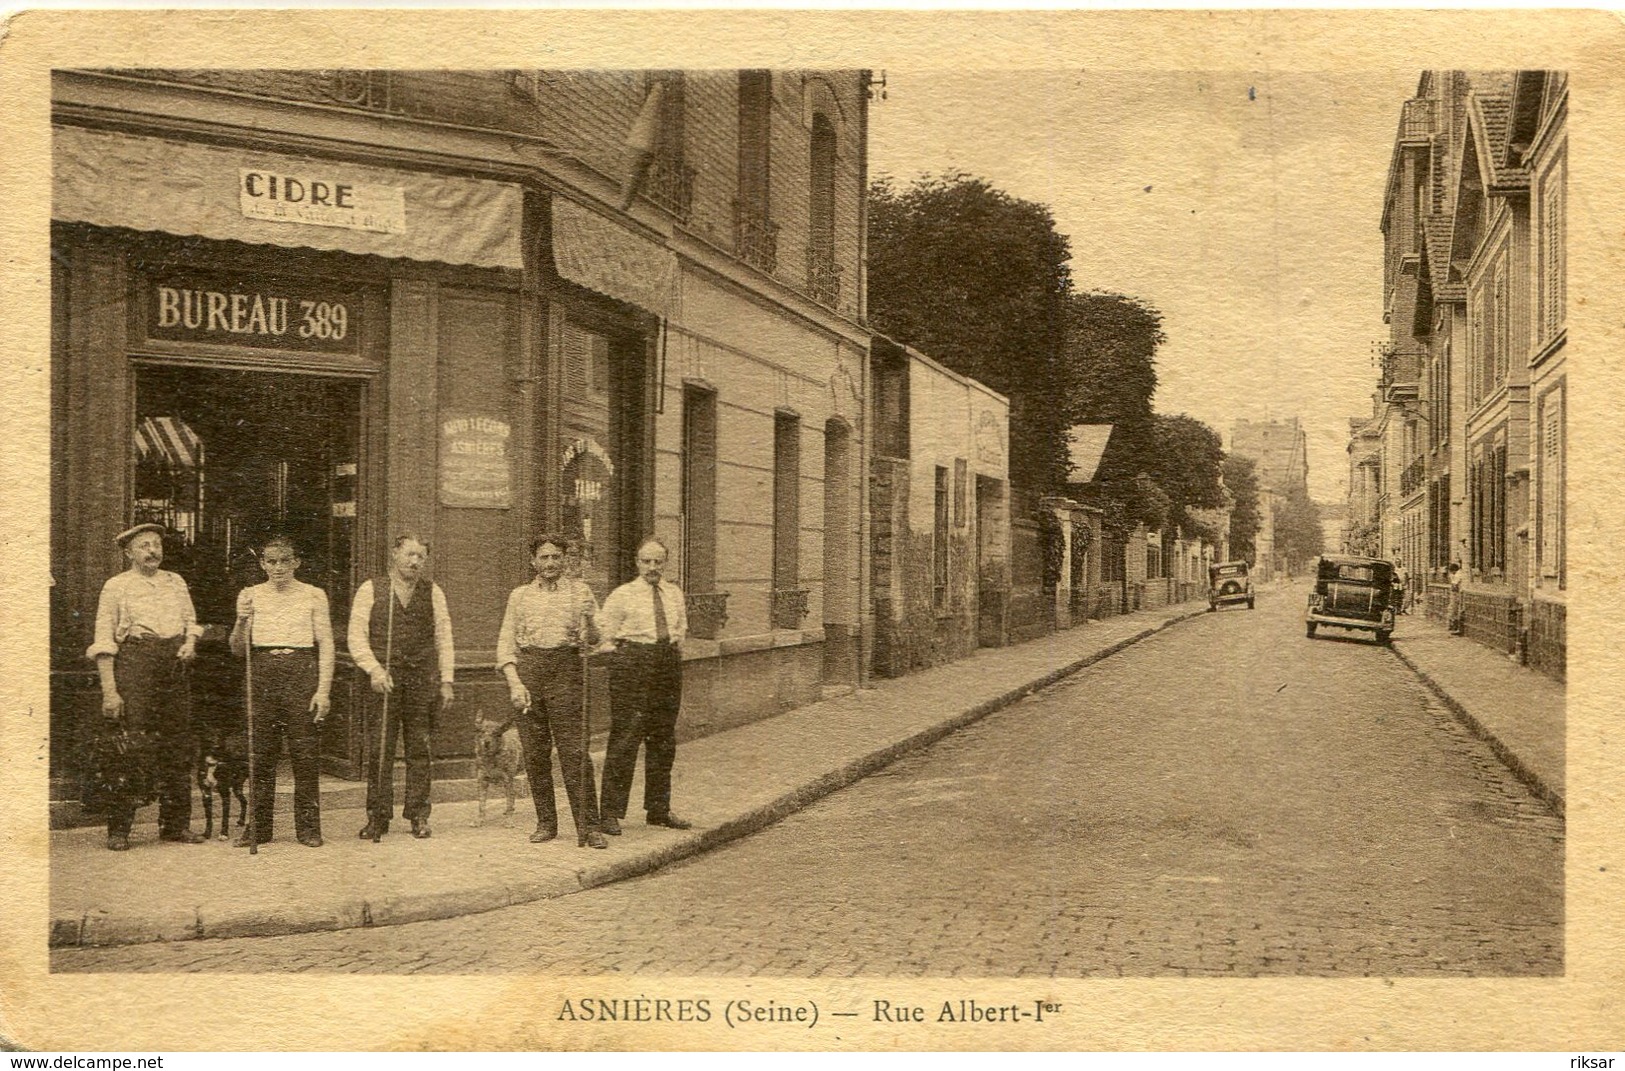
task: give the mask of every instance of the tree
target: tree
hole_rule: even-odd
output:
[[[1151,407],[1157,381],[1154,360],[1157,347],[1166,340],[1159,311],[1133,298],[1114,293],[1094,292],[1071,295],[1067,303],[1064,351],[1072,393],[1070,404],[1075,423],[1108,424],[1114,426],[1091,488],[1091,498],[1125,524],[1145,523],[1150,527],[1161,527],[1158,496],[1146,495],[1140,474],[1150,474],[1156,453],[1155,418]]]
[[[1290,569],[1324,553],[1324,532],[1319,511],[1310,498],[1306,486],[1300,483],[1290,487],[1276,505],[1274,515],[1276,553],[1285,559]]]
[[[1230,519],[1230,552],[1233,559],[1252,562],[1255,555],[1255,537],[1261,525],[1257,484],[1254,460],[1233,454],[1225,457],[1222,468],[1224,483],[1232,499]]]
[[[1070,291],[1069,239],[1056,232],[1049,207],[1011,197],[979,178],[957,173],[923,178],[901,192],[887,179],[877,180],[870,189],[868,298],[871,322],[877,330],[1010,397],[1010,476],[1013,483],[1040,490],[1059,489],[1068,471],[1067,428],[1073,423],[1071,370],[1063,356],[1065,301]]]
[[[1219,533],[1190,515],[1191,510],[1221,508],[1225,503],[1222,469],[1225,455],[1219,433],[1201,421],[1184,414],[1170,416],[1157,414],[1153,423],[1154,445],[1151,475],[1169,499],[1168,527],[1181,529],[1185,533],[1217,544]]]

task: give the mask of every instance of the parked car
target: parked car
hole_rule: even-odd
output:
[[[1250,578],[1248,562],[1243,561],[1216,563],[1209,568],[1210,585],[1208,594],[1209,612],[1215,611],[1220,605],[1244,602],[1249,609],[1254,608],[1254,592]]]
[[[1347,629],[1373,631],[1379,644],[1388,644],[1394,627],[1397,597],[1392,563],[1379,559],[1350,556],[1323,556],[1318,560],[1315,584],[1309,596],[1306,618],[1306,636],[1314,639],[1318,625],[1331,625]]]

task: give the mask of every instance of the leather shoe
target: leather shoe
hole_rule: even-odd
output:
[[[128,836],[123,834],[111,834],[107,836],[106,846],[108,850],[115,851],[127,851],[130,847]]]
[[[169,833],[160,834],[159,840],[165,842],[191,844],[203,843],[206,838],[200,833],[187,829]]]
[[[320,834],[312,833],[301,835],[297,838],[299,843],[305,846],[313,848],[318,848],[322,846],[324,842]]]
[[[610,836],[618,836],[622,834],[622,829],[618,818],[606,815],[601,818],[601,832]]]
[[[267,837],[256,840],[250,836],[249,832],[245,830],[239,834],[232,844],[236,847],[248,847],[255,844],[263,845],[269,843],[271,838]]]
[[[680,830],[685,830],[693,828],[691,822],[672,813],[667,813],[663,815],[648,815],[647,824],[651,826],[657,826]]]
[[[586,833],[584,840],[585,845],[595,849],[607,849],[608,845],[607,841],[602,832],[594,830]]]
[[[419,839],[425,839],[431,837],[431,829],[427,818],[414,818],[412,821],[412,837]]]
[[[367,823],[358,833],[358,839],[369,840],[387,833],[389,829],[389,820],[370,819]]]
[[[557,837],[557,829],[539,825],[528,838],[530,843],[544,843],[552,840]]]

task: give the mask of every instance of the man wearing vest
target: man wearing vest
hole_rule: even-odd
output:
[[[451,622],[442,590],[432,582],[419,582],[430,549],[413,535],[395,538],[389,576],[363,582],[352,604],[348,633],[349,650],[357,667],[368,675],[375,698],[368,706],[368,822],[357,835],[363,840],[387,833],[393,812],[393,762],[397,739],[404,734],[406,785],[402,816],[410,821],[414,838],[430,837],[431,733],[434,713],[453,702],[454,653]],[[380,719],[387,710],[387,726],[380,730]]]
[[[675,756],[675,728],[680,706],[682,675],[681,645],[687,626],[684,594],[676,585],[661,579],[669,553],[662,540],[646,538],[636,554],[639,577],[619,587],[606,598],[600,619],[606,648],[617,651],[610,668],[611,727],[607,747],[600,804],[602,832],[620,835],[640,745],[645,748],[644,807],[648,824],[686,830],[692,824],[670,811],[671,773]]]

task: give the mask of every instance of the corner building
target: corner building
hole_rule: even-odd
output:
[[[355,777],[362,760],[359,675],[349,670],[342,632],[355,586],[385,569],[391,536],[411,531],[432,544],[431,566],[454,616],[459,707],[497,712],[506,706],[493,650],[507,591],[530,577],[525,544],[534,532],[561,528],[582,541],[580,571],[599,598],[633,575],[636,543],[652,531],[672,547],[672,575],[690,597],[682,735],[693,736],[789,709],[863,673],[865,402],[869,337],[862,321],[867,74],[863,71],[58,71],[53,81],[52,760],[58,798],[69,798],[80,743],[98,708],[94,668],[86,659],[100,583],[123,565],[111,537],[130,523],[155,520],[172,529],[165,564],[186,578],[207,631],[194,677],[194,721],[241,719],[240,669],[225,652],[236,590],[262,578],[251,547],[272,530],[292,533],[304,548],[302,576],[331,597],[341,660],[323,743],[324,772]],[[472,753],[472,717],[448,717],[435,730],[437,776],[457,776]]]

